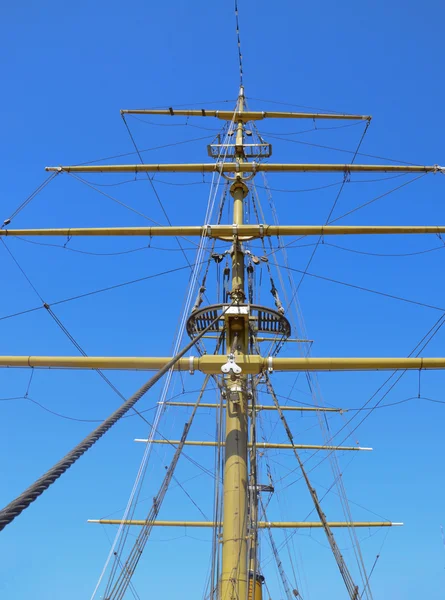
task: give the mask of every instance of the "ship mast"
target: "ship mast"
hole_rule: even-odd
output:
[[[247,375],[236,375],[232,369],[229,374],[225,376],[227,392],[226,411],[224,485],[222,556],[221,599],[234,600],[246,597],[248,580],[247,562],[248,484],[247,453],[247,426],[248,422],[247,409]],[[234,360],[234,354],[245,356],[248,352],[248,323],[244,316],[238,314],[241,310],[236,306],[245,302],[245,270],[243,248],[237,236],[233,236],[232,257],[232,288],[230,293],[231,299],[235,306],[226,313],[226,337],[229,360]],[[230,192],[233,198],[233,225],[243,225],[244,199],[249,191],[241,174],[237,174],[230,188]],[[244,108],[244,90],[241,86],[238,101],[238,118],[236,130],[235,157],[236,162],[242,163],[244,156],[243,146],[244,126],[242,115]]]
[[[243,142],[250,132],[244,128],[246,123],[267,118],[308,118],[369,120],[370,116],[302,113],[254,112],[246,110],[244,90],[241,86],[235,111],[152,110],[148,109],[126,110],[121,113],[214,117],[228,121],[227,140],[235,134],[235,143],[216,143],[209,146],[209,154],[217,163],[189,164],[83,165],[47,167],[47,171],[72,173],[165,172],[215,172],[231,182],[230,191],[233,201],[233,224],[206,224],[199,226],[34,229],[6,229],[12,219],[7,219],[0,231],[0,236],[16,235],[37,236],[109,236],[197,236],[223,240],[230,243],[231,277],[230,302],[194,308],[187,322],[187,331],[193,340],[174,357],[0,356],[0,366],[23,367],[63,367],[67,368],[160,370],[151,379],[60,461],[0,512],[0,530],[7,526],[99,439],[170,369],[222,376],[221,401],[215,408],[225,404],[225,438],[214,442],[186,440],[188,426],[180,441],[155,439],[150,443],[164,443],[179,447],[178,458],[183,445],[215,446],[222,445],[225,449],[224,465],[221,575],[217,588],[217,600],[261,600],[261,577],[258,573],[257,528],[323,527],[334,551],[336,547],[330,528],[337,527],[393,526],[393,523],[328,522],[321,509],[315,492],[306,476],[306,482],[320,517],[321,522],[258,522],[258,495],[264,487],[257,484],[256,469],[255,411],[273,407],[256,406],[255,377],[267,376],[272,371],[328,371],[394,369],[445,369],[445,357],[365,357],[276,357],[270,350],[265,356],[254,350],[249,343],[290,337],[291,326],[278,305],[276,310],[253,304],[246,294],[246,251],[243,242],[274,235],[435,234],[445,231],[445,226],[360,226],[243,224],[247,182],[260,171],[309,172],[386,172],[445,173],[445,168],[435,165],[288,164],[260,162],[271,155],[270,144]],[[180,523],[195,527],[220,527],[220,522],[155,521],[161,503],[157,501],[146,520],[93,520],[100,523],[143,526],[144,544],[153,526],[176,526]],[[299,449],[342,450],[368,450],[360,447],[295,444],[277,401],[275,407],[289,436],[290,444],[263,443],[261,447],[293,450],[296,456]],[[202,338],[219,339],[225,336],[226,354],[201,354],[197,357],[184,355]],[[358,598],[358,588],[351,585],[342,557],[335,556],[352,598]],[[125,585],[115,598],[122,598],[135,567],[131,570],[121,569]],[[175,464],[166,474],[166,483],[172,477]],[[143,549],[135,545],[138,558]],[[165,485],[156,498],[163,498]],[[305,410],[334,410],[306,407]]]

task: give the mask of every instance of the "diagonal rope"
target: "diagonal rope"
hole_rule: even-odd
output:
[[[62,475],[91,447],[114,425],[171,369],[223,315],[219,315],[192,340],[162,368],[144,384],[115,411],[59,461],[21,494],[0,511],[0,532],[18,516]],[[227,307],[222,314],[226,312]]]
[[[6,218],[1,226],[2,230],[6,226],[10,224],[10,223],[25,207],[29,205],[32,200],[60,173],[54,172],[45,179],[15,210],[7,220]]]
[[[342,183],[331,208],[326,220],[325,225],[329,224],[333,213],[346,184],[349,180],[349,175],[346,171]],[[296,292],[297,294],[305,277],[305,273],[309,268],[314,258],[318,248],[324,236],[320,235],[309,259],[304,270],[304,272],[299,281],[296,287]],[[358,144],[350,164],[354,163],[362,143],[370,125],[370,120],[366,121],[366,125]],[[293,299],[292,297],[290,303]]]
[[[318,515],[322,523],[330,546],[347,589],[350,596],[351,600],[359,600],[358,588],[354,583],[341,553],[338,547],[333,534],[326,517],[322,509],[316,492],[310,482],[302,461],[295,447],[293,436],[275,393],[267,373],[266,372],[265,377],[266,383],[275,405],[284,428],[291,444],[300,469],[313,501]],[[367,587],[367,591],[370,595],[369,580],[365,572],[365,576]]]
[[[352,532],[349,530],[353,547],[362,579],[365,587],[367,581],[365,567],[357,536],[354,530]],[[317,397],[321,395],[317,379],[307,372],[306,377],[308,385],[315,402]],[[352,521],[351,517],[346,516],[349,510],[348,502],[344,488],[342,488],[342,482],[337,482],[342,505],[347,521]],[[335,455],[329,456],[334,475],[338,473],[339,469]],[[305,328],[300,309],[298,309],[297,314],[303,338],[308,336],[304,335]],[[291,275],[289,279],[291,291],[298,305],[297,291]],[[287,300],[287,296],[281,276],[279,266],[276,261],[274,253],[273,255],[275,264],[277,269],[281,284]],[[273,204],[271,196],[268,189],[268,194],[269,202],[275,221],[277,221],[275,208]],[[280,249],[282,249],[285,260],[287,264],[286,252],[283,246],[281,238],[278,237]],[[328,434],[323,421],[319,419],[321,428],[326,438]],[[310,347],[305,346],[307,353],[310,353]],[[267,183],[264,177],[265,184],[267,190]],[[338,480],[337,475],[334,479]],[[353,536],[356,540],[352,540]],[[369,597],[371,593],[369,589]]]
[[[153,502],[144,524],[136,540],[130,553],[113,585],[113,580],[116,573],[116,569],[112,570],[104,595],[108,600],[123,598],[128,587],[131,583],[131,578],[134,573],[150,534],[155,520],[159,512],[170,483],[172,479],[176,480],[174,476],[174,472],[182,452],[187,436],[192,424],[200,402],[205,391],[210,375],[206,375],[201,390],[188,421],[185,426],[179,443],[176,449],[172,460],[159,490],[153,501]],[[94,597],[101,580],[100,578],[92,597]],[[115,562],[115,566],[119,564],[120,560]],[[121,526],[126,519],[125,517],[121,522]]]
[[[172,224],[168,214],[162,202],[155,186],[153,182],[153,177],[150,177],[147,172],[147,178],[164,215],[169,225],[172,226]],[[136,152],[142,165],[144,161],[131,131],[123,113],[121,115],[128,133],[132,142]],[[191,267],[188,257],[183,249],[178,237],[174,237],[188,265]]]
[[[158,424],[165,409],[167,395],[174,371],[170,370],[165,381],[158,404],[158,408],[152,425],[149,434],[143,457],[128,502],[124,515],[124,520],[133,515],[141,489],[141,483],[145,474],[151,453],[154,436],[158,428]],[[197,250],[196,259],[192,271],[183,311],[173,349],[173,355],[177,352],[185,331],[186,322],[197,283],[203,256],[208,242],[203,230]],[[204,224],[209,223],[212,215],[222,175],[222,164],[221,169],[213,174],[204,220]],[[128,527],[126,532],[121,525],[116,534],[113,549],[117,548],[118,553],[122,552],[128,536]],[[91,598],[93,600],[112,556],[110,552]],[[225,145],[226,149],[222,159],[226,160],[228,148],[227,141],[229,136],[226,132]],[[137,146],[126,121],[123,117],[134,146],[137,151]],[[231,122],[233,124],[238,104],[236,105]],[[221,158],[222,148],[219,153],[218,160]]]

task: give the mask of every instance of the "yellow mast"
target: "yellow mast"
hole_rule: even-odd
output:
[[[247,561],[247,495],[248,489],[247,450],[248,446],[247,433],[247,376],[236,373],[236,366],[226,375],[227,399],[226,414],[224,479],[223,500],[222,565],[220,587],[220,600],[238,600],[246,598],[248,582]],[[234,355],[239,356],[248,355],[248,328],[244,315],[240,315],[235,306],[234,314],[226,314],[226,343],[230,361]],[[244,277],[244,257],[238,237],[234,234],[232,250],[232,282],[231,299],[236,305],[245,302]],[[230,189],[233,200],[233,224],[242,226],[243,220],[244,199],[248,191],[241,175],[237,175]],[[237,122],[235,155],[241,165],[243,158],[243,138],[244,122],[241,116]],[[238,114],[242,114],[244,109],[244,90],[241,86],[238,101]]]
[[[261,599],[261,585],[257,586],[257,543],[256,528],[275,528],[324,527],[324,522],[258,522],[257,497],[259,488],[255,475],[254,425],[251,418],[250,439],[248,434],[249,418],[259,410],[274,410],[273,406],[258,406],[248,392],[248,376],[273,371],[331,371],[397,369],[445,369],[445,358],[311,358],[278,358],[249,353],[249,319],[260,320],[251,313],[255,305],[246,305],[244,241],[275,235],[435,234],[445,232],[445,226],[344,226],[243,224],[244,200],[248,192],[245,180],[254,177],[258,171],[279,172],[368,172],[445,173],[445,168],[437,165],[289,164],[273,164],[249,161],[251,147],[266,144],[244,144],[244,127],[246,122],[266,118],[370,119],[370,116],[299,113],[251,112],[245,110],[244,91],[241,86],[236,111],[164,111],[128,110],[121,113],[212,116],[229,121],[236,127],[235,144],[217,144],[222,150],[232,148],[223,161],[221,151],[216,163],[70,166],[47,167],[47,171],[119,173],[126,172],[216,172],[233,181],[230,190],[233,200],[233,223],[228,225],[145,227],[35,229],[0,229],[0,236],[28,235],[71,236],[203,236],[231,242],[232,288],[230,292],[232,305],[215,305],[225,310],[216,325],[218,332],[220,323],[224,322],[227,355],[205,355],[178,359],[173,368],[224,376],[224,390],[219,404],[206,405],[211,407],[224,406],[226,413],[225,439],[217,442],[184,440],[183,445],[204,446],[221,446],[225,447],[223,520],[221,524],[212,522],[156,521],[151,524],[161,526],[222,527],[222,562],[221,577],[218,583],[218,600],[256,600]],[[37,367],[152,370],[164,368],[172,359],[168,357],[104,357],[0,356],[0,367]],[[372,450],[370,448],[263,443],[257,446],[262,448],[336,450]],[[365,527],[400,525],[395,523],[356,522],[352,523],[328,522],[329,527]],[[179,445],[179,441],[163,439],[153,443]],[[105,524],[120,524],[121,520],[107,520],[95,521]],[[146,521],[129,520],[128,525],[146,525]],[[202,319],[208,318],[204,312],[196,311]],[[302,410],[302,407],[285,407],[290,410]],[[248,467],[248,452],[250,448],[250,474]],[[189,405],[185,403],[169,402],[173,405]],[[303,410],[339,410],[303,408]],[[269,318],[277,320],[269,310]],[[11,221],[5,220],[3,228]]]

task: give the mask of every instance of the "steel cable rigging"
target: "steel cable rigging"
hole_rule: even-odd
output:
[[[278,400],[276,396],[268,375],[265,373],[266,382],[284,428],[291,444],[300,469],[313,501],[318,515],[323,525],[328,541],[349,594],[351,600],[359,600],[360,597],[358,588],[354,583],[341,553],[338,547],[330,527],[329,526],[325,515],[321,507],[315,490],[312,486],[309,480],[301,459],[295,447],[292,434]],[[365,571],[365,588],[367,596],[372,597],[369,586],[369,582]]]
[[[198,407],[207,384],[211,375],[207,375],[204,380],[201,390],[188,421],[185,425],[180,441],[176,449],[172,460],[168,468],[163,481],[158,492],[153,500],[152,506],[132,548],[118,575],[117,568],[120,562],[120,551],[116,554],[119,559],[115,561],[111,572],[108,581],[104,594],[105,600],[117,600],[123,598],[128,587],[131,583],[131,579],[138,564],[152,529],[154,521],[158,514],[170,483],[174,477],[174,473]]]
[[[172,376],[172,372],[170,369],[162,390],[160,399],[154,421],[150,431],[148,440],[137,476],[124,515],[124,521],[134,513],[138,497],[141,491],[141,483],[146,471],[151,450],[154,433],[157,431],[157,426],[165,407],[165,403]],[[173,350],[173,355],[177,352],[185,330],[186,320],[188,314],[191,307],[192,295],[193,295],[197,284],[199,272],[198,266],[202,264],[202,259],[208,239],[203,235],[201,235],[196,256],[196,261],[194,266],[189,284],[188,291],[182,316]],[[114,549],[117,544],[117,551],[121,552],[126,542],[128,534],[128,528],[124,532],[122,525],[118,529],[112,549],[109,554],[104,567],[92,595],[92,599],[94,598],[104,575]],[[214,183],[218,184],[221,178],[221,172],[217,173],[215,172],[212,177],[212,185],[210,189],[204,223],[209,222],[214,208],[218,186],[213,184]],[[227,155],[227,150],[222,158],[225,160]],[[194,340],[198,342],[201,336]],[[136,149],[138,148],[133,140]],[[199,352],[199,343],[197,347]]]
[[[270,103],[279,105],[295,107],[296,108],[302,108],[310,110],[314,110],[328,113],[337,114],[344,114],[349,111],[340,111],[327,108],[323,108],[311,106],[292,103],[288,103],[280,101],[273,100],[267,99],[262,99],[254,97],[249,98],[256,101]]]
[[[132,152],[123,153],[115,155],[103,157],[89,161],[81,163],[76,163],[76,166],[84,166],[89,165],[107,160],[111,160],[116,158],[120,158],[134,155],[136,154],[140,156],[142,154],[151,151],[153,151],[169,147],[176,146],[212,138],[214,136],[201,136],[201,137],[189,139],[162,145],[144,149],[140,150],[136,150]]]
[[[426,254],[440,250],[445,248],[445,244],[431,248],[414,252],[404,253],[378,253],[362,251],[351,248],[349,248],[323,241],[322,243],[322,247],[330,247],[338,249],[343,251],[362,255],[367,256],[389,258],[404,257],[417,256],[422,254]],[[294,246],[290,244],[286,244],[287,249],[296,249],[306,247],[313,246],[316,244],[299,244]]]
[[[291,593],[289,582],[279,555],[278,549],[274,540],[271,528],[270,527],[266,527],[270,543],[274,557],[280,576],[284,590],[287,600],[292,600],[292,597],[303,598],[296,588],[293,594]],[[266,511],[262,500],[260,496],[261,505],[264,521],[268,522]]]
[[[27,197],[15,210],[10,216],[9,218],[5,219],[1,227],[2,229],[12,221],[23,209],[27,207],[30,203],[49,183],[53,181],[58,174],[59,173],[55,172],[48,177]]]
[[[144,384],[100,425],[77,445],[50,469],[30,486],[21,494],[0,511],[0,531],[17,517],[64,473],[91,447],[137,403],[146,393],[152,387],[179,361],[214,324],[223,316],[219,315],[212,323],[204,329],[161,369]]]
[[[381,296],[415,305],[439,311],[444,313],[445,308],[438,306],[417,301],[372,289],[342,281],[298,269],[283,265],[281,265],[281,268],[298,273],[303,273],[307,276],[311,277],[332,283],[334,283],[362,291],[375,294]]]
[[[328,225],[331,221],[331,217],[336,207],[345,186],[348,181],[348,175],[346,172],[343,181],[332,205],[328,215],[324,224]],[[300,288],[305,276],[306,272],[310,266],[314,258],[319,245],[321,241],[323,236],[320,236],[317,241],[317,243],[307,263],[303,273],[296,287],[295,293],[297,293]],[[354,163],[362,143],[365,137],[368,130],[370,124],[370,120],[368,120],[365,127],[352,158],[350,164]],[[293,299],[292,297],[290,303]]]
[[[367,581],[365,568],[357,536],[353,529],[352,536],[356,539],[353,542],[354,551],[356,554],[357,562],[365,587]],[[341,482],[336,475],[335,479],[339,488],[339,495],[341,499],[343,508],[348,521],[352,521],[350,514],[346,493]],[[321,398],[317,379],[312,376],[312,374],[307,373],[306,378],[312,395],[316,400],[318,389],[318,394]],[[265,187],[268,191],[268,196],[270,207],[274,216],[274,219],[277,224],[277,218],[275,209],[265,176],[263,173]],[[338,474],[339,470],[338,464],[335,456],[330,453],[329,456],[334,475]],[[298,289],[295,285],[291,276],[289,276],[290,286],[293,293],[291,302],[288,302],[288,308],[296,297]],[[300,310],[297,311],[303,338],[307,337],[305,331],[304,322]],[[286,296],[285,288],[280,273],[279,266],[273,253],[274,260],[277,268],[282,288]],[[287,264],[287,257],[280,237],[278,236],[280,250],[281,248]],[[324,427],[324,423],[320,419],[320,425],[327,439],[328,434]],[[342,185],[338,194],[334,205],[331,210],[331,215],[343,187]],[[310,345],[307,345],[306,352],[310,353]],[[360,142],[356,150],[360,147]],[[320,240],[320,238],[317,243],[317,247]],[[371,595],[370,590],[368,595]],[[262,241],[264,248],[264,241]]]
[[[299,140],[295,140],[284,138],[274,135],[268,134],[273,139],[277,139],[282,141],[286,141],[303,145],[345,153],[351,154],[355,154],[359,156],[364,156],[370,158],[374,158],[391,162],[408,165],[416,165],[416,163],[409,162],[396,159],[358,152],[352,150],[348,150],[340,148],[323,145]]]
[[[337,432],[330,436],[329,441],[331,442],[348,426],[357,418],[363,410],[368,410],[368,413],[353,430],[349,432],[347,436],[339,443],[343,443],[369,416],[372,412],[378,408],[383,400],[394,388],[406,372],[406,370],[395,370],[386,379],[368,399],[363,405]],[[420,340],[408,355],[408,357],[417,356],[424,350],[436,335],[445,323],[445,312],[439,318]],[[399,375],[397,379],[375,404],[370,409],[366,409],[367,405],[373,400],[396,375]],[[324,461],[328,459],[332,451],[328,451],[324,457],[308,470],[308,474],[320,466]],[[302,463],[305,464],[319,454],[319,450],[316,450]],[[283,480],[290,476],[296,469],[294,469],[282,477]],[[286,485],[289,487],[297,482],[302,478],[299,478]]]
[[[54,306],[65,303],[88,297],[137,283],[138,283],[159,277],[169,274],[175,273],[189,269],[188,265],[172,269],[155,274],[109,286],[67,298],[49,303],[46,303],[50,306]],[[0,316],[0,321],[37,311],[45,308],[43,305],[8,315]],[[0,237],[0,241],[4,243],[2,239]],[[195,262],[193,266],[197,266]],[[207,261],[203,261],[202,264]]]
[[[168,224],[171,226],[172,224],[170,220],[169,216],[161,200],[153,181],[154,176],[150,177],[151,176],[147,173],[147,177],[157,200],[166,219]],[[128,133],[136,151],[141,163],[144,162],[140,151],[137,146],[136,142],[123,113],[121,115]],[[185,252],[182,247],[181,243],[178,237],[174,237],[186,261],[190,268],[192,268],[189,260]]]

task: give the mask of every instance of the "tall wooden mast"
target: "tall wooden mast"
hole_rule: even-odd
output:
[[[232,600],[246,597],[248,581],[247,562],[247,522],[248,502],[247,435],[247,376],[238,374],[232,369],[225,375],[227,392],[226,410],[225,450],[223,505],[224,517],[223,521],[221,599]],[[244,253],[238,237],[234,236],[232,250],[232,280],[231,299],[234,304],[230,314],[226,314],[226,337],[229,360],[234,360],[234,355],[246,355],[248,351],[248,324],[238,305],[245,302]],[[233,198],[233,225],[243,225],[244,200],[248,191],[241,174],[237,174],[230,188],[230,192]],[[243,146],[244,123],[242,115],[244,108],[244,91],[241,86],[238,102],[235,155],[237,162],[242,163],[244,155]]]
[[[223,517],[221,525],[218,521],[196,522],[155,520],[159,506],[147,520],[124,520],[124,524],[142,526],[146,540],[152,526],[163,526],[222,527],[222,561],[216,596],[218,600],[261,600],[260,586],[256,597],[258,571],[256,528],[276,528],[322,527],[332,541],[331,527],[363,527],[396,525],[388,522],[376,523],[327,521],[307,477],[307,483],[319,511],[321,522],[258,522],[257,497],[261,489],[256,480],[255,410],[276,408],[290,437],[291,444],[262,443],[261,448],[326,450],[371,450],[367,448],[336,446],[295,444],[279,406],[257,406],[253,385],[249,377],[260,376],[272,371],[335,371],[395,369],[445,369],[445,357],[374,358],[324,357],[277,357],[269,351],[264,357],[249,346],[253,335],[258,342],[278,336],[288,340],[291,333],[290,325],[282,311],[253,304],[246,294],[246,251],[243,244],[248,241],[274,235],[437,234],[445,232],[445,225],[407,226],[360,226],[243,224],[247,182],[259,172],[356,172],[445,173],[445,167],[434,165],[288,164],[261,162],[272,155],[270,145],[265,143],[244,143],[249,131],[245,129],[246,123],[267,118],[371,119],[365,115],[341,115],[306,113],[257,112],[246,110],[244,90],[241,86],[235,111],[181,110],[126,110],[121,113],[216,117],[230,122],[227,127],[227,143],[212,144],[207,148],[215,163],[190,164],[84,165],[47,167],[47,171],[66,172],[107,173],[130,172],[214,172],[231,181],[230,192],[233,199],[233,219],[231,224],[206,224],[195,226],[38,229],[7,229],[11,219],[6,220],[0,230],[0,236],[198,236],[220,239],[230,244],[231,276],[230,302],[194,308],[187,322],[187,330],[193,342],[174,357],[0,356],[0,367],[57,367],[81,369],[116,369],[161,370],[64,458],[0,512],[0,530],[10,523],[64,472],[124,414],[142,395],[141,390],[147,389],[169,369],[199,371],[208,375],[222,375],[223,381],[220,404],[206,405],[212,407],[225,406],[225,435],[217,441],[186,441],[188,425],[180,441],[160,439],[150,441],[180,447],[176,462],[183,445],[224,446]],[[226,353],[183,357],[206,332],[210,340],[225,335]],[[335,556],[347,584],[350,578],[341,556]],[[127,587],[135,567],[125,567],[121,569]],[[107,600],[120,600],[125,592],[125,585],[118,595],[107,596]],[[350,598],[358,599],[358,587],[350,586]],[[118,524],[122,521],[106,519],[92,522]],[[303,410],[336,410],[307,407]],[[335,555],[337,545],[330,541]],[[268,337],[256,337],[257,332]],[[170,403],[184,406],[188,403]],[[41,308],[50,309],[45,303]]]

